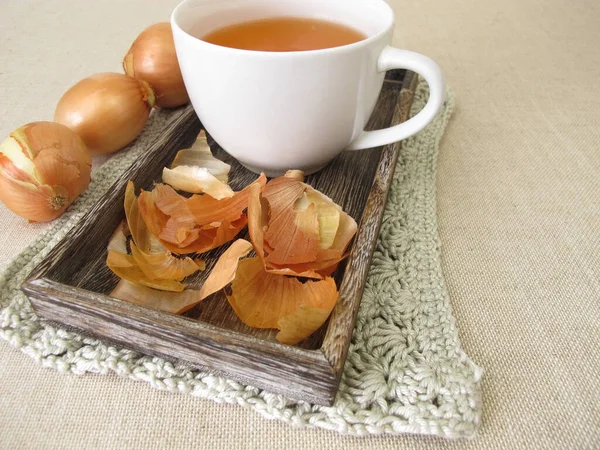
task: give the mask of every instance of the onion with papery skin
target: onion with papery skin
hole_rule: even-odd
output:
[[[123,67],[126,74],[149,83],[155,93],[157,106],[167,108],[174,108],[188,103],[189,99],[180,69],[175,49],[171,26],[168,22],[153,24],[142,32],[136,39],[123,60]]]
[[[140,133],[144,127],[155,101],[154,93],[148,83],[117,73],[100,73],[89,77],[82,80],[69,89],[61,98],[55,110],[55,121],[69,127],[81,137],[93,155],[98,155],[111,153],[121,149],[134,140]]]
[[[61,215],[74,199],[84,191],[90,183],[91,163],[90,153],[81,138],[70,129],[60,124],[52,122],[34,122],[15,130],[0,146],[0,200],[13,212],[31,221],[43,222],[52,220]]]

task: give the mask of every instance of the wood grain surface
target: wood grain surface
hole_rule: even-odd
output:
[[[181,317],[126,302],[107,296],[119,280],[105,265],[106,247],[110,236],[124,216],[123,201],[126,182],[133,179],[137,189],[149,189],[160,180],[162,168],[170,164],[178,150],[191,146],[202,127],[192,108],[188,108],[169,125],[147,153],[129,168],[102,199],[78,223],[65,241],[61,241],[34,271],[23,287],[40,318],[149,354],[180,361],[270,391],[318,404],[328,405],[333,402],[345,360],[398,154],[401,147],[400,143],[363,151],[343,152],[323,170],[306,178],[306,182],[330,197],[359,222],[359,229],[352,245],[350,257],[342,263],[334,275],[340,291],[340,298],[328,322],[318,331],[295,347],[281,344],[275,340],[276,330],[263,330],[247,327],[236,316],[222,292],[218,292]],[[383,128],[407,119],[417,78],[412,72],[391,71],[387,75],[375,110],[367,129]],[[232,165],[229,182],[234,190],[242,189],[257,176],[244,168],[209,138],[213,154]],[[203,255],[208,269],[185,280],[191,289],[200,287],[226,245]]]

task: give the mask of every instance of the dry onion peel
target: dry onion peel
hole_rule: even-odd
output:
[[[179,226],[177,222],[172,219],[169,219],[159,235],[159,238],[165,247],[172,249],[173,252],[181,254],[192,253],[196,251],[196,246],[192,247],[192,244],[198,244],[202,230],[198,228],[183,228]]]
[[[335,305],[338,297],[338,293],[335,282],[332,278],[326,278],[318,281],[310,280],[303,283],[295,278],[272,274],[265,271],[259,258],[248,258],[240,261],[237,269],[235,278],[231,284],[231,294],[227,296],[229,302],[240,319],[248,326],[259,328],[277,328],[281,330],[277,337],[280,342],[291,343],[296,343],[309,336],[324,323]],[[319,314],[314,314],[313,309],[324,310]]]
[[[261,188],[266,184],[266,178],[263,173],[252,183],[241,191],[235,192],[233,196],[218,200],[208,195],[194,195],[188,199],[179,195],[169,185],[159,184],[151,191],[142,191],[138,199],[140,212],[150,230],[168,250],[178,254],[197,253],[203,253],[219,246],[233,239],[245,226],[247,222],[247,217],[243,210],[247,210],[250,188],[257,185]]]
[[[135,195],[135,187],[132,181],[127,184],[124,203],[126,221],[121,224],[113,234],[108,244],[107,266],[118,276],[136,284],[150,287],[161,290],[181,292],[185,286],[179,282],[187,276],[205,268],[204,262],[187,257],[179,258],[171,254],[151,233],[141,213],[138,200]],[[128,248],[127,237],[130,233],[132,238]]]
[[[128,301],[135,304],[156,309],[175,314],[181,314],[199,303],[198,294],[198,290],[185,290],[181,292],[171,292],[159,291],[143,286],[139,286],[126,280],[122,279],[109,295],[118,299]]]
[[[321,327],[325,322],[331,313],[332,309],[328,308],[320,308],[302,305],[292,314],[282,317],[278,322],[277,328],[281,331],[275,336],[278,341],[285,344],[294,345],[309,336]]]
[[[114,296],[166,311],[178,313],[190,308],[218,290],[230,285],[229,303],[242,321],[250,327],[280,329],[277,338],[282,343],[295,344],[307,337],[325,323],[336,303],[338,294],[334,279],[327,276],[336,268],[356,230],[355,222],[328,198],[303,183],[301,171],[293,171],[267,184],[264,175],[233,196],[218,200],[206,195],[195,195],[189,199],[182,197],[167,185],[157,185],[151,192],[143,192],[136,200],[132,183],[128,185],[125,201],[129,221],[131,216],[137,236],[128,244],[132,254],[127,254],[126,227],[117,230],[118,242],[111,238],[108,262],[116,273],[125,273],[133,284],[124,281],[113,291]],[[160,253],[142,252],[135,242],[147,242],[146,247],[152,246],[150,237],[155,233],[166,248],[184,243],[189,247],[203,241],[232,239],[239,230],[224,219],[234,219],[238,226],[247,221],[243,210],[248,207],[250,236],[258,257],[242,259],[254,248],[250,242],[238,239],[222,254],[200,291],[187,291],[165,295],[152,289],[175,290],[161,283],[163,276],[170,283],[176,283],[197,269],[198,264],[190,258],[177,258],[165,250],[161,253],[171,255],[168,261]],[[291,263],[280,265],[268,260],[278,245],[284,245],[284,254]],[[319,279],[304,281],[279,274],[313,277]],[[297,252],[294,247],[305,246],[309,242],[309,251],[304,248]],[[287,231],[287,242],[284,234],[272,228],[281,228]],[[304,255],[305,260],[296,258],[298,254]],[[265,238],[271,228],[270,239]]]
[[[344,259],[345,255],[344,256],[331,259],[321,260],[309,263],[287,265],[285,266],[280,266],[271,264],[265,265],[265,270],[270,273],[282,275],[302,277],[314,279],[322,279],[332,274],[335,270],[342,259]]]
[[[109,252],[112,251],[119,253],[126,254],[128,253],[127,246],[127,238],[130,234],[130,232],[126,221],[122,221],[117,228],[112,234],[108,244],[107,249]]]
[[[165,280],[173,280],[180,281],[184,278],[200,270],[205,270],[205,263],[201,260],[195,260],[189,257],[179,258],[175,257],[167,250],[157,253],[148,253],[140,251],[133,242],[130,245],[131,252],[134,260],[145,275],[150,279]]]
[[[167,185],[156,185],[153,191],[142,191],[138,199],[140,206],[140,211],[151,232],[157,237],[165,248],[177,254],[202,253],[217,247],[233,239],[246,225],[246,216],[241,209],[237,210],[232,215],[237,218],[231,222],[225,220],[203,224],[197,224],[187,209],[187,199],[180,196]],[[173,218],[161,210],[161,206],[167,212],[174,214]]]
[[[171,169],[181,166],[195,166],[207,168],[211,174],[224,183],[228,183],[228,177],[231,167],[230,165],[214,157],[208,144],[206,134],[203,129],[198,135],[196,140],[190,148],[181,150],[177,153],[175,159],[171,165]]]
[[[163,291],[180,292],[185,289],[185,285],[178,281],[174,280],[161,280],[148,278],[139,267],[134,259],[131,255],[127,255],[111,251],[108,252],[106,263],[110,270],[119,277],[135,284]]]
[[[209,276],[204,283],[200,291],[200,298],[203,299],[223,288],[233,281],[238,267],[239,259],[249,253],[252,249],[252,244],[244,239],[238,239],[223,253],[215,265]]]
[[[264,229],[268,226],[270,213],[268,203],[261,194],[260,190],[257,186],[250,189],[248,211],[248,223],[249,235],[255,249],[257,255],[263,263],[267,272],[275,274],[306,277],[310,278],[321,279],[332,272],[322,274],[317,270],[322,267],[319,264],[311,263],[282,266],[275,265],[271,262],[266,262],[264,258],[265,252],[270,250],[268,244],[264,239]],[[333,261],[328,261],[324,267],[337,264],[338,260]]]
[[[184,290],[185,286],[177,280],[159,279],[147,276],[139,266],[134,256],[127,253],[127,244],[126,235],[124,231],[125,225],[121,224],[113,234],[109,241],[106,263],[109,269],[118,276],[135,284],[149,287],[155,289],[166,291],[180,292]]]
[[[220,199],[234,196],[234,192],[229,186],[218,179],[210,173],[209,169],[203,167],[191,166],[179,166],[172,169],[164,168],[162,174],[162,178],[163,182],[170,185],[176,189],[186,192],[197,194],[205,193],[216,199]]]
[[[138,201],[135,195],[135,188],[133,182],[129,181],[126,188],[124,204],[128,228],[133,240],[130,244],[131,253],[137,264],[147,277],[154,279],[181,280],[199,270],[205,270],[205,264],[201,259],[183,258],[178,258],[172,255],[155,237],[148,228],[140,212]]]
[[[301,196],[293,207],[298,213],[309,210],[312,206],[314,208],[317,216],[320,242],[320,247],[324,249],[330,248],[333,244],[336,236],[339,225],[341,208],[329,199],[316,191],[307,189],[302,197]]]
[[[124,147],[131,142],[140,134],[146,123],[155,100],[153,91],[147,83],[125,75],[116,73],[100,73],[81,80],[67,91],[60,99],[55,110],[54,120],[69,127],[82,138],[92,155],[106,154],[114,152]]]
[[[164,228],[166,227],[169,220],[169,216],[163,213],[156,205],[156,200],[161,196],[168,195],[168,190],[164,190],[160,187],[166,185],[158,185],[151,191],[141,191],[137,199],[140,213],[146,225],[152,234],[160,240],[161,244],[171,251],[175,248],[178,248],[159,238]]]
[[[239,238],[221,255],[200,291],[200,298],[202,299],[231,284],[231,294],[227,295],[228,300],[237,315],[246,325],[257,328],[276,328],[281,330],[277,337],[280,342],[294,344],[307,337],[315,331],[326,321],[337,301],[338,293],[335,282],[331,277],[318,281],[310,280],[304,283],[295,278],[272,274],[265,271],[261,259],[256,257],[239,260],[248,254],[252,248],[252,244],[245,240]]]
[[[232,240],[244,227],[246,222],[244,218],[232,224],[224,222],[217,227],[206,230],[202,230],[197,228],[192,230],[186,235],[187,239],[176,245],[164,240],[161,241],[165,247],[174,253],[182,255],[192,253],[203,253],[218,247]],[[160,235],[163,237],[169,237],[166,233],[171,230],[167,229]]]
[[[249,235],[258,256],[263,262],[266,271],[273,274],[297,276],[322,279],[334,272],[339,262],[347,256],[346,250],[357,230],[356,222],[328,197],[302,182],[302,171],[289,171],[286,175],[272,180],[266,185],[262,193],[254,188],[250,194],[248,212]]]
[[[127,224],[133,240],[141,252],[147,252],[151,250],[152,246],[152,235],[148,229],[140,213],[137,197],[135,195],[135,189],[133,181],[129,181],[127,184],[124,199],[124,208]]]
[[[248,217],[248,228],[250,239],[259,258],[264,262],[264,229],[268,222],[269,212],[268,205],[261,195],[261,188],[257,184],[249,187],[248,209],[247,213]]]
[[[310,262],[316,259],[319,246],[319,238],[318,219],[314,208],[309,208],[299,213],[294,208],[295,203],[304,193],[306,185],[297,179],[283,176],[272,180],[266,185],[262,195],[269,204],[270,214],[268,225],[264,234],[264,239],[273,250],[264,258],[266,262],[276,264],[293,264]]]
[[[263,188],[266,184],[267,179],[265,175],[261,174],[256,180],[242,190],[237,192],[231,197],[218,200],[206,195],[194,195],[186,201],[187,208],[198,224],[208,224],[223,221],[232,222],[240,218],[243,211],[247,208],[250,186],[256,184]]]
[[[349,244],[357,231],[357,223],[353,218],[343,211],[341,207],[328,197],[310,186],[307,185],[306,195],[308,200],[314,203],[317,207],[319,219],[321,238],[321,248],[320,257],[324,259],[329,258],[334,258],[340,256],[343,258]],[[328,247],[324,245],[323,234],[329,232],[333,229],[336,221],[337,223],[336,231],[332,242],[328,236],[327,243],[331,242]],[[337,217],[331,217],[335,214],[334,209],[338,212]]]
[[[304,180],[304,172],[301,170],[288,170],[283,176],[278,178],[285,178],[292,179],[303,182]]]
[[[0,146],[0,200],[13,212],[31,221],[49,221],[59,216],[71,204],[73,200],[85,190],[90,183],[91,157],[84,143],[79,136],[65,126],[51,122],[34,122],[15,130]]]
[[[233,196],[234,192],[227,183],[230,166],[213,156],[207,141],[205,133],[203,129],[199,134],[194,144],[189,149],[179,150],[170,168],[164,168],[162,176],[164,182],[179,190],[196,194],[206,193],[216,199],[220,199]]]
[[[187,199],[176,192],[171,186],[163,184],[156,184],[153,190],[154,201],[158,209],[167,216],[182,226],[188,228],[192,228],[197,224],[187,205]]]

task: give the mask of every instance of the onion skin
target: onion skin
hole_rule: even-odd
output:
[[[156,105],[162,108],[175,108],[188,103],[189,99],[180,69],[175,49],[171,26],[168,22],[162,22],[150,26],[138,36],[125,56],[123,62],[123,69],[127,75],[147,82],[153,88],[156,98]]]
[[[66,126],[52,122],[34,122],[15,130],[0,146],[0,200],[14,213],[31,221],[40,222],[50,221],[61,215],[77,196],[84,192],[90,182],[91,164],[91,156],[81,138]]]
[[[82,80],[69,89],[62,97],[57,105],[54,118],[56,122],[66,125],[78,134],[83,140],[93,156],[112,153],[126,146],[138,136],[144,127],[147,121],[155,100],[154,94],[148,83],[117,73],[99,73]]]

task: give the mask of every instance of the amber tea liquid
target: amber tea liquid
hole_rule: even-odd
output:
[[[204,35],[195,35],[204,41],[221,46],[239,49],[261,51],[282,52],[317,50],[351,44],[366,39],[365,35],[359,31],[348,26],[333,22],[319,19],[295,17],[274,17],[228,25]]]

